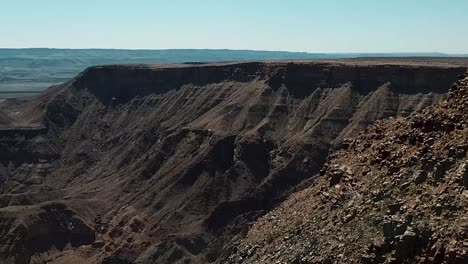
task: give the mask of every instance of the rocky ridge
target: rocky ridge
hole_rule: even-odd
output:
[[[246,238],[237,241],[224,258],[225,263],[467,263],[468,249],[467,219],[468,215],[468,77],[464,74],[452,87],[447,100],[414,116],[403,118],[392,118],[373,125],[358,138],[345,141],[341,149],[330,156],[316,181],[304,190],[294,194],[278,207],[257,221],[250,230]]]

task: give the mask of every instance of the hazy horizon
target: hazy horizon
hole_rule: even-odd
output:
[[[81,51],[88,50],[131,51],[241,51],[264,52],[273,52],[296,53],[313,54],[336,55],[380,55],[378,54],[387,55],[447,55],[464,56],[468,56],[468,53],[451,53],[436,51],[429,52],[415,51],[389,52],[313,52],[301,51],[279,50],[267,50],[245,49],[206,48],[180,48],[158,49],[118,48],[74,48],[52,47],[0,47],[0,50],[68,50],[72,51],[74,50]]]
[[[217,49],[302,52],[315,53],[425,53],[468,54],[468,16],[464,13],[468,8],[468,1],[456,0],[448,2],[429,0],[379,2],[368,0],[342,0],[320,1],[292,0],[287,2],[272,0],[221,2],[213,0],[198,2],[185,0],[167,1],[158,0],[154,1],[144,0],[134,3],[126,1],[98,1],[84,0],[77,2],[67,2],[55,0],[35,1],[18,0],[3,3],[0,12],[0,23],[9,26],[0,28],[0,47],[13,48],[34,48],[39,47],[82,49],[128,49],[132,50],[191,49]]]

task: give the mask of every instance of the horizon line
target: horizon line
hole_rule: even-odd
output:
[[[193,50],[194,51],[242,51],[267,52],[275,52],[294,53],[317,54],[431,54],[454,55],[468,55],[468,53],[453,53],[437,51],[386,51],[354,52],[319,52],[299,51],[281,50],[243,49],[221,48],[157,48],[153,49],[149,48],[74,48],[52,47],[0,47],[0,50],[55,50],[112,50],[119,51],[117,50],[134,51],[182,51],[184,50],[189,51]]]

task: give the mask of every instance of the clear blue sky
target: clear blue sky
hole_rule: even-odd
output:
[[[105,48],[157,49],[176,48],[214,48],[327,52],[427,52],[468,53],[468,0],[262,0],[69,0],[0,0],[0,47]]]

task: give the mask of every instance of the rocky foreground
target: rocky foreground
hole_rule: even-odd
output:
[[[342,149],[330,156],[316,181],[304,190],[294,194],[277,208],[257,221],[248,233],[247,238],[238,241],[225,258],[226,263],[468,263],[468,78],[465,74],[452,87],[447,100],[416,115],[406,118],[395,118],[379,122],[368,129],[357,139],[345,141]]]
[[[398,116],[410,116],[444,100],[450,87],[466,69],[465,65],[423,60],[257,62],[184,65],[121,65],[92,67],[63,85],[52,87],[42,96],[28,100],[8,100],[0,105],[0,263],[196,263],[219,262],[270,263],[274,260],[285,263],[358,261],[381,262],[385,259],[429,261],[463,257],[464,186],[462,158],[466,150],[466,117],[463,103],[463,89],[453,90],[448,103],[416,117],[383,123],[369,130],[358,140],[344,142],[347,149],[334,155],[322,170],[327,156],[347,138],[361,134],[366,127],[381,119]],[[253,222],[270,211],[292,193],[291,197],[278,208],[256,222],[246,239],[242,239]]]

